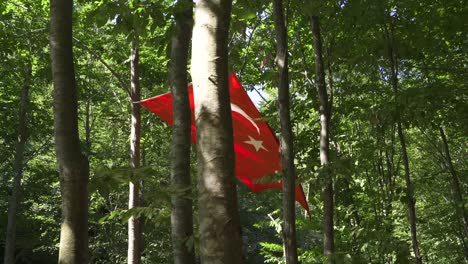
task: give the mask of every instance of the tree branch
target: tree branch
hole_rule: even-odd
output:
[[[129,98],[131,98],[131,94],[129,88],[128,88],[126,83],[120,75],[107,63],[102,58],[99,54],[86,45],[81,41],[74,37],[73,38],[77,43],[78,44],[86,50],[92,55],[100,62],[104,65],[106,69],[108,69],[111,74],[117,79],[121,88],[128,94]]]

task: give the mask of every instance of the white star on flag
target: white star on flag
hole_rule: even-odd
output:
[[[263,141],[259,140],[256,140],[250,136],[249,137],[248,135],[249,139],[250,140],[246,141],[243,142],[249,144],[253,146],[258,153],[259,149],[265,149],[263,150],[268,151],[263,145]]]

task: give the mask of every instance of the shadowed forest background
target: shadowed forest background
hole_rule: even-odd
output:
[[[468,158],[468,61],[467,52],[468,4],[462,0],[421,1],[417,0],[274,0],[283,3],[287,41],[289,99],[296,180],[302,184],[310,207],[310,219],[297,202],[295,213],[298,262],[303,263],[468,263],[468,214],[467,210]],[[128,263],[128,222],[136,219],[143,235],[135,235],[142,263],[174,263],[173,244],[171,240],[171,196],[187,193],[187,187],[180,188],[171,179],[172,129],[149,111],[141,109],[141,125],[130,125],[138,110],[132,102],[171,91],[175,75],[169,73],[177,55],[189,51],[187,68],[183,70],[191,83],[190,71],[197,66],[190,62],[190,47],[180,50],[173,42],[184,22],[191,33],[192,1],[119,0],[77,1],[73,3],[73,58],[77,97],[79,144],[83,159],[89,166],[88,246],[90,263]],[[48,1],[1,0],[0,9],[0,260],[4,259],[8,225],[15,221],[14,263],[58,263],[62,210],[59,172],[54,137],[54,93],[50,44],[50,7]],[[263,118],[280,138],[282,129],[278,108],[279,64],[276,14],[272,1],[250,0],[233,0],[227,37],[228,72],[235,72],[244,87],[255,100]],[[243,251],[232,253],[242,255],[242,263],[287,263],[283,255],[283,214],[282,193],[274,189],[253,194],[242,182],[236,181]],[[194,233],[183,241],[182,247],[194,249],[196,263],[200,262],[199,211],[197,181],[197,151],[192,144],[190,167],[191,181],[186,199],[193,201]],[[330,117],[327,127],[329,142],[326,164],[320,156],[321,132],[320,114]],[[332,245],[330,256],[324,245],[324,219],[331,219]],[[9,204],[14,199],[17,212],[9,218]],[[324,198],[331,197],[331,211],[324,209]],[[139,138],[138,152],[134,150],[135,137]],[[138,202],[129,210],[129,200]],[[316,37],[321,37],[320,52]]]

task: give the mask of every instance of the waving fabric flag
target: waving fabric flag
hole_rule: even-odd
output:
[[[269,125],[261,119],[261,115],[251,100],[235,75],[231,73],[230,80],[230,95],[232,115],[235,158],[235,170],[236,177],[244,183],[254,192],[259,192],[264,190],[273,188],[282,190],[282,182],[259,183],[259,180],[267,175],[275,173],[281,170],[280,151],[279,142]],[[141,101],[141,105],[158,116],[169,125],[173,125],[172,98],[171,92]],[[194,115],[193,87],[190,84],[188,88],[189,95],[190,107],[192,111],[192,126],[191,131],[192,139],[192,143],[196,142]],[[295,198],[309,213],[309,210],[302,187],[298,184],[295,190]]]

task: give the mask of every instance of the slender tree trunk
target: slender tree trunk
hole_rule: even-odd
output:
[[[326,177],[323,191],[324,197],[324,214],[323,225],[324,241],[324,254],[327,259],[327,262],[333,263],[334,245],[333,214],[334,206],[333,179],[329,167],[329,134],[331,107],[327,104],[329,103],[326,89],[324,68],[321,36],[319,20],[318,16],[311,16],[311,24],[313,33],[316,71],[319,102],[320,100],[320,106],[319,110],[320,114],[320,159],[322,167],[326,170]]]
[[[192,76],[194,88],[195,114],[197,133],[199,211],[200,250],[201,262],[206,264],[217,263],[229,264],[242,262],[242,241],[237,199],[234,159],[232,120],[230,105],[228,73],[228,51],[227,46],[232,2],[228,0],[198,0],[196,4],[192,46]]]
[[[463,195],[461,189],[458,175],[453,165],[452,159],[451,157],[447,140],[445,133],[442,127],[439,127],[439,131],[441,136],[445,154],[446,165],[452,177],[452,182],[454,198],[456,209],[457,214],[461,221],[462,225],[462,239],[464,242],[464,246],[465,258],[468,258],[468,249],[466,246],[465,241],[468,236],[468,218],[465,209],[463,199]]]
[[[4,264],[14,264],[15,262],[16,229],[16,222],[21,190],[21,182],[23,174],[24,150],[27,139],[27,128],[26,124],[27,116],[27,107],[29,100],[29,93],[31,73],[31,66],[28,66],[26,74],[25,83],[22,89],[21,94],[19,113],[19,119],[15,155],[14,168],[15,172],[14,174],[12,195],[9,202],[8,215],[8,219],[5,243],[5,247]]]
[[[90,151],[91,143],[91,126],[90,122],[91,108],[91,98],[87,98],[86,102],[85,103],[85,140],[88,153]]]
[[[332,66],[331,59],[331,45],[333,44],[330,44],[328,48],[326,50],[326,56],[328,57],[327,62],[328,60],[327,67],[328,81],[329,85],[328,86],[329,88],[328,93],[330,96],[329,95],[328,106],[328,114],[330,118],[330,121],[328,122],[331,122],[331,118],[333,110],[334,94],[334,88],[333,83],[334,85],[333,76]],[[332,137],[330,134],[329,138],[331,139]]]
[[[83,264],[88,263],[88,192],[89,168],[86,157],[81,150],[78,129],[77,94],[74,67],[72,45],[72,20],[73,0],[50,0],[50,17],[51,21],[50,32],[50,38],[53,80],[54,88],[54,121],[56,152],[59,168],[62,199],[62,218],[60,239],[59,258],[58,263],[63,264]]]
[[[401,123],[401,121],[398,121],[397,128],[400,141],[401,149],[402,153],[402,157],[404,168],[406,187],[406,189],[408,200],[409,217],[410,227],[413,249],[415,254],[416,262],[418,263],[422,263],[422,258],[420,254],[418,242],[417,237],[417,232],[416,221],[417,221],[415,205],[414,191],[410,176],[409,160],[408,159],[406,147],[406,142],[405,137]]]
[[[140,167],[140,150],[141,128],[141,109],[139,103],[133,103],[141,100],[140,90],[139,57],[139,38],[136,31],[132,42],[131,57],[131,132],[130,139],[131,161],[131,166],[134,170]],[[142,242],[142,233],[140,219],[133,216],[128,220],[128,264],[137,264],[141,263]],[[129,183],[129,209],[135,208],[140,206],[140,179],[135,179]]]
[[[90,97],[86,99],[85,106],[85,135],[86,149],[85,153],[86,153],[87,162],[89,165],[90,160],[91,146],[91,122],[90,118],[91,112],[91,99]]]
[[[278,92],[279,109],[281,128],[281,159],[283,170],[283,217],[284,221],[283,228],[283,235],[284,251],[287,264],[291,264],[298,263],[296,234],[295,195],[295,172],[292,128],[291,124],[290,111],[289,84],[288,71],[288,48],[286,23],[284,13],[283,0],[274,0],[273,5],[274,19],[276,35],[276,62],[278,67],[279,77]]]
[[[400,118],[402,116],[398,113],[397,126],[397,132],[400,143],[401,148],[401,152],[404,169],[405,180],[406,184],[406,193],[408,200],[407,205],[408,205],[410,229],[411,236],[413,249],[415,255],[416,263],[422,263],[422,257],[420,253],[418,241],[417,236],[417,230],[416,223],[417,219],[415,205],[414,190],[411,179],[410,174],[409,160],[408,159],[405,136]],[[398,63],[397,54],[395,51],[393,30],[389,33],[387,29],[386,29],[389,52],[389,56],[391,71],[391,81],[394,92],[397,97],[399,93],[398,88]]]
[[[189,246],[187,240],[193,237],[193,218],[191,192],[190,158],[191,136],[191,113],[187,88],[188,82],[187,70],[188,56],[191,37],[193,20],[192,15],[193,9],[191,5],[192,0],[180,0],[178,4],[187,4],[189,8],[174,14],[176,30],[174,37],[172,39],[170,75],[171,88],[173,101],[173,120],[174,118],[171,158],[171,184],[176,188],[183,191],[173,195],[171,200],[172,204],[171,216],[172,240],[174,259],[174,264],[195,264],[195,257],[193,243]]]

